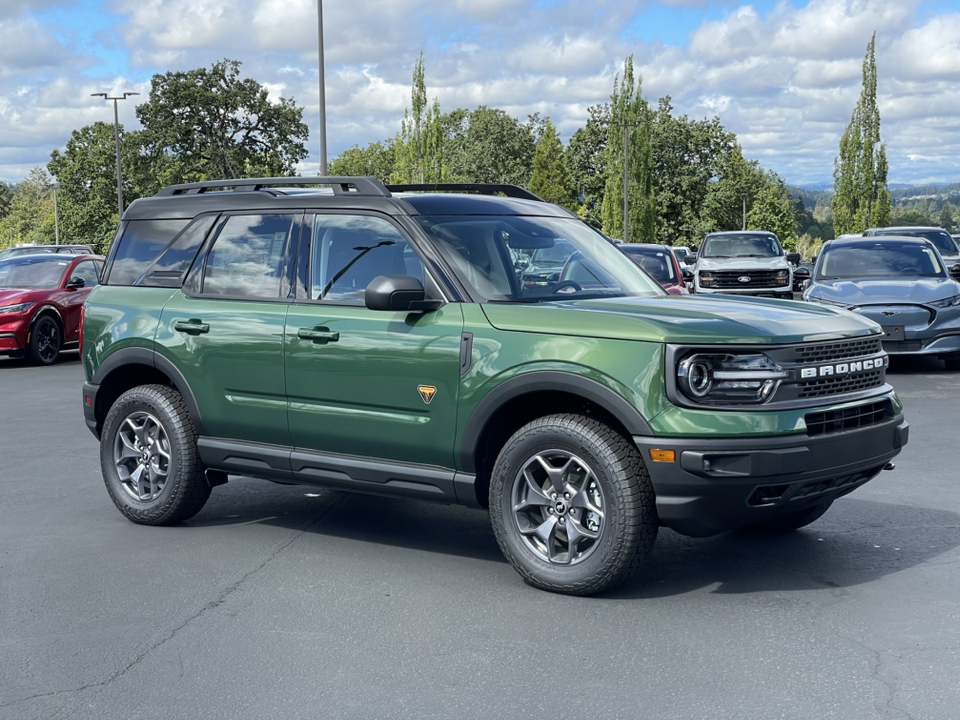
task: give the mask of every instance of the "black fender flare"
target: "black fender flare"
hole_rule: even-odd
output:
[[[135,364],[145,365],[157,369],[169,377],[174,387],[183,397],[197,433],[201,435],[206,435],[206,428],[195,397],[186,379],[180,371],[170,360],[153,350],[142,347],[128,347],[117,351],[109,355],[99,366],[91,381],[92,385],[99,386],[114,371],[126,365]]]
[[[36,323],[42,315],[51,314],[55,316],[63,333],[65,326],[62,315],[54,305],[47,304],[42,306],[34,312],[28,324],[27,335],[31,334]]]
[[[521,374],[502,383],[484,397],[466,423],[459,451],[460,468],[466,472],[477,472],[475,454],[479,440],[491,417],[506,403],[521,395],[542,391],[557,391],[579,396],[604,408],[620,422],[631,435],[652,436],[651,428],[638,410],[614,390],[592,379],[568,372],[543,370]]]

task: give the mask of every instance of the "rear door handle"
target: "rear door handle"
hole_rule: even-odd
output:
[[[313,328],[299,328],[297,335],[299,339],[310,340],[316,344],[325,344],[329,342],[337,342],[340,336],[339,332],[331,331],[326,327],[322,327],[318,326]]]
[[[182,320],[174,322],[174,328],[176,331],[194,335],[204,334],[209,332],[210,328],[209,324],[203,323],[200,319],[193,318],[184,321]]]

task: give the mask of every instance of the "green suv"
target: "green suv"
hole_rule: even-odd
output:
[[[85,421],[100,441],[103,478],[114,504],[133,522],[151,525],[181,522],[200,511],[213,488],[234,475],[487,508],[503,554],[529,584],[551,591],[584,595],[608,589],[636,571],[653,545],[660,525],[696,537],[748,526],[779,533],[812,523],[837,499],[891,466],[909,436],[900,403],[885,379],[887,360],[879,326],[854,314],[817,305],[752,298],[669,295],[612,243],[568,212],[516,187],[479,185],[386,187],[368,178],[241,179],[176,186],[134,203],[124,214],[102,280],[86,301],[82,340]],[[537,251],[557,248],[567,254],[550,278],[532,278],[527,268]]]

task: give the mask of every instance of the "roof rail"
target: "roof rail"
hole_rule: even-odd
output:
[[[455,192],[491,195],[501,194],[509,197],[544,202],[542,198],[518,186],[506,184],[474,183],[430,183],[426,184],[396,184],[387,185],[386,189],[392,192]]]
[[[226,179],[168,186],[160,190],[155,196],[160,197],[200,194],[219,191],[250,192],[285,186],[301,187],[316,186],[330,186],[335,195],[356,195],[389,197],[390,193],[380,181],[371,177],[278,177],[274,178],[250,178]]]

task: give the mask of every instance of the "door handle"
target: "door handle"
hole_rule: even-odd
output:
[[[299,339],[310,340],[316,344],[325,344],[329,342],[337,342],[340,336],[339,332],[331,331],[326,327],[322,327],[318,326],[313,328],[299,328],[297,335]]]
[[[176,331],[194,335],[204,334],[209,332],[210,328],[209,324],[203,323],[200,319],[192,318],[188,320],[175,321],[173,326]]]

